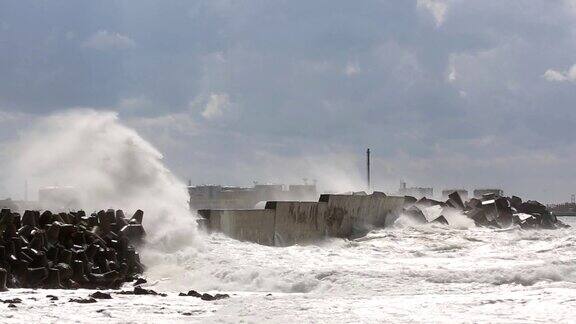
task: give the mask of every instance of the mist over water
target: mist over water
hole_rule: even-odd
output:
[[[116,113],[82,109],[60,113],[41,119],[23,132],[21,137],[9,147],[13,158],[9,166],[12,183],[21,183],[25,178],[38,187],[49,186],[72,186],[80,193],[80,207],[88,212],[111,208],[124,210],[128,216],[138,209],[144,210],[144,226],[147,232],[147,243],[142,253],[143,260],[150,272],[163,271],[158,269],[177,265],[180,259],[175,255],[179,251],[195,249],[198,244],[195,217],[190,211],[188,205],[188,195],[185,184],[178,180],[162,163],[162,154],[135,132],[121,123]]]

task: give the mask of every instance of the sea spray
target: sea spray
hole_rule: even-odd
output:
[[[80,207],[89,211],[111,208],[123,209],[132,212],[138,209],[145,210],[144,225],[148,233],[147,242],[142,252],[142,258],[152,276],[180,277],[181,268],[188,262],[187,257],[193,256],[198,245],[195,216],[189,210],[186,186],[181,182],[162,164],[162,154],[134,131],[121,123],[116,113],[80,109],[55,114],[41,119],[23,131],[20,137],[10,148],[11,159],[9,168],[13,183],[25,179],[39,187],[52,185],[73,186],[80,194]]]

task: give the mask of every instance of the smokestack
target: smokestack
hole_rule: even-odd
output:
[[[371,177],[370,166],[370,149],[368,148],[366,152],[367,156],[367,161],[366,159],[367,165],[367,189],[370,193],[371,189],[371,182],[370,175]]]

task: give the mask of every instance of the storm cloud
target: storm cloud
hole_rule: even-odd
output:
[[[224,183],[246,185],[253,181],[292,182],[316,178],[323,187],[362,188],[363,151],[370,146],[374,159],[374,188],[394,192],[401,178],[414,185],[444,187],[502,187],[506,192],[547,201],[564,201],[575,191],[576,125],[574,67],[576,63],[576,9],[574,1],[428,0],[400,1],[391,0],[245,1],[220,0],[192,1],[0,1],[0,141],[9,142],[34,119],[76,107],[118,111],[121,120],[135,128],[164,154],[167,164],[182,178],[197,183]],[[21,190],[2,186],[0,194],[17,196]]]

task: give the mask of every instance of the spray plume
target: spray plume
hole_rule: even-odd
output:
[[[40,186],[57,185],[72,186],[80,192],[80,207],[89,211],[111,208],[120,209],[130,212],[140,209],[145,210],[144,225],[148,233],[147,243],[142,253],[143,260],[150,268],[151,273],[159,270],[155,267],[164,267],[178,263],[179,255],[184,250],[196,249],[197,245],[195,219],[188,207],[188,197],[185,184],[181,183],[162,163],[162,155],[133,130],[121,124],[116,113],[84,109],[60,113],[41,119],[25,132],[11,148],[12,157],[10,172],[14,183],[27,179]]]

